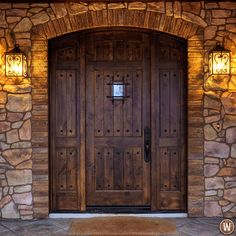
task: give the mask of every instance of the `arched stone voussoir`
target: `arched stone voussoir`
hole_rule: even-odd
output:
[[[52,20],[42,24],[33,27],[32,31],[34,39],[37,35],[41,38],[48,39],[63,35],[69,33],[87,29],[97,28],[104,27],[128,27],[148,29],[159,31],[167,33],[187,39],[195,35],[198,30],[201,26],[191,22],[172,16],[166,16],[166,14],[144,10],[113,9],[112,9],[104,9],[106,10],[90,11],[81,14],[73,15],[67,15],[61,18]]]

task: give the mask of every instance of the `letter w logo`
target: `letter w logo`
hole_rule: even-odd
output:
[[[225,220],[222,220],[219,226],[219,228],[222,234],[227,235],[232,234],[234,231],[234,224],[232,220],[228,219],[223,219]]]
[[[231,222],[224,222],[223,224],[223,228],[225,232],[230,232],[231,231],[233,226]]]

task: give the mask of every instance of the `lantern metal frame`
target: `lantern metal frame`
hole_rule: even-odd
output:
[[[27,58],[25,53],[20,50],[19,45],[15,45],[14,49],[13,49],[10,51],[5,53],[5,76],[8,77],[27,77]]]
[[[225,49],[222,45],[218,42],[214,48],[209,53],[209,58],[208,56],[209,64],[209,75],[230,75],[230,50]]]

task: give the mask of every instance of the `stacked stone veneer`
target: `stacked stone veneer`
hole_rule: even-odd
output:
[[[226,218],[236,214],[236,106],[236,93],[232,93],[221,91],[217,91],[215,92],[206,92],[204,100],[204,116],[205,124],[204,128],[205,140],[204,174],[206,178],[205,181],[205,215],[209,216],[220,215],[224,215]]]
[[[32,163],[31,156],[32,158],[31,137],[31,111],[32,107],[31,90],[28,80],[25,79],[16,85],[12,80],[6,80],[0,81],[0,149],[1,147],[0,156],[0,200],[1,216],[4,218],[12,218],[31,219],[33,211],[32,210]]]
[[[100,27],[122,26],[150,29],[164,32],[187,39],[188,43],[188,151],[187,159],[188,165],[188,212],[190,216],[223,216],[232,217],[236,215],[236,106],[236,3],[232,1],[214,2],[205,1],[193,2],[164,1],[158,2],[127,2],[113,3],[107,3],[41,3],[8,3],[0,4],[0,151],[0,213],[2,218],[16,218],[29,219],[33,217],[47,217],[49,209],[48,124],[48,39],[72,32]],[[6,79],[4,75],[4,52],[13,48],[14,43],[18,43],[22,50],[28,55],[29,79]],[[208,76],[208,64],[207,59],[208,53],[214,46],[216,42],[222,42],[226,48],[231,50],[231,76],[214,78]]]

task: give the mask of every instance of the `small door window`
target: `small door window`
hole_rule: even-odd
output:
[[[124,99],[125,95],[125,84],[122,82],[113,82],[112,86],[111,87],[111,94],[114,100],[115,99]]]

